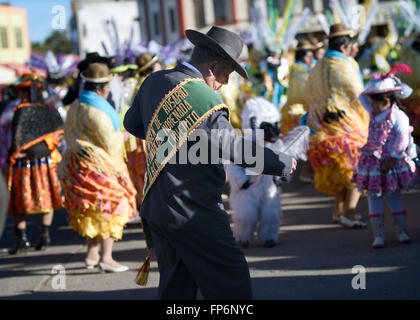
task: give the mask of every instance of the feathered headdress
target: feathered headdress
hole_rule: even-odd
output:
[[[370,5],[363,6],[359,4],[354,0],[330,0],[329,5],[333,12],[331,19],[335,21],[329,21],[325,15],[321,13],[317,14],[318,21],[326,34],[329,35],[329,25],[340,22],[344,24],[348,29],[352,30],[356,33],[358,33],[357,39],[360,44],[364,44],[370,31],[375,16],[377,15],[379,7],[376,2]]]
[[[396,75],[400,73],[403,73],[408,75],[412,74],[412,70],[408,65],[404,64],[399,64],[395,66],[381,78],[384,79],[389,77],[393,77]]]
[[[128,63],[129,64],[134,64],[135,58],[142,53],[133,43],[134,39],[134,24],[132,27],[128,39],[121,40],[115,19],[111,17],[111,20],[104,20],[103,23],[104,28],[109,40],[110,46],[107,46],[103,40],[101,42],[105,55],[114,59],[112,67],[118,67]]]
[[[275,6],[270,1],[268,9],[262,0],[254,0],[250,12],[252,23],[246,34],[245,32],[247,42],[253,44],[255,49],[260,50],[267,46],[272,52],[286,51],[291,47],[300,28],[311,13],[310,9],[306,8],[299,14],[295,14],[295,7],[297,3],[297,0],[288,0],[281,20],[277,16]]]
[[[406,0],[399,0],[399,2],[398,2],[401,15],[402,19],[408,22],[408,26],[404,27],[409,30],[404,32],[407,37],[411,31],[414,30],[418,32],[420,32],[420,8],[416,8],[413,4],[412,1]]]
[[[134,64],[136,58],[145,53],[148,53],[153,56],[157,56],[165,62],[165,64],[169,65],[181,60],[186,60],[188,57],[188,51],[193,48],[192,42],[185,38],[170,44],[163,46],[154,40],[148,42],[142,41],[137,44],[134,40],[134,26],[132,26],[129,38],[123,41],[121,40],[115,20],[113,18],[110,20],[104,21],[104,28],[108,37],[111,47],[107,46],[103,41],[102,46],[106,55],[114,58],[113,66],[116,67],[126,64]]]
[[[365,44],[373,23],[373,21],[379,10],[379,6],[377,2],[374,2],[370,8],[369,13],[368,11],[367,17],[363,24],[361,25],[361,29],[359,34],[358,36],[358,40],[361,45]]]
[[[71,74],[76,71],[77,67],[78,60],[73,54],[64,55],[60,53],[56,57],[52,51],[48,51],[43,58],[42,57],[34,53],[31,54],[30,58],[27,62],[28,66],[40,69],[47,71],[48,76],[48,80],[53,81],[58,81],[67,77]]]

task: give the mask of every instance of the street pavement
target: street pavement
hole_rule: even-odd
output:
[[[333,199],[325,194],[316,192],[313,185],[295,181],[283,187],[282,206],[284,217],[280,228],[278,246],[266,249],[256,241],[243,251],[249,264],[255,300],[279,300],[374,299],[420,299],[420,189],[403,194],[408,213],[407,219],[408,231],[414,242],[402,245],[396,241],[392,218],[389,209],[385,209],[386,248],[376,249],[371,248],[372,234],[370,223],[366,229],[354,230],[346,229],[331,222]],[[52,228],[52,246],[42,252],[31,251],[24,255],[14,256],[8,255],[7,251],[12,245],[12,220],[8,218],[5,231],[0,241],[0,299],[85,299],[145,300],[156,299],[159,277],[156,260],[152,259],[148,285],[144,287],[138,286],[134,281],[138,270],[146,255],[145,242],[139,221],[127,225],[122,240],[114,244],[114,259],[130,267],[128,272],[114,274],[101,272],[97,269],[86,270],[84,263],[86,249],[85,240],[69,227],[66,212],[61,210],[56,212]],[[31,243],[35,244],[38,232],[39,215],[28,216],[28,231]],[[367,221],[367,200],[364,196],[359,202],[358,210]]]

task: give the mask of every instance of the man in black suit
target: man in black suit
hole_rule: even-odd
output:
[[[221,196],[225,183],[225,171],[222,161],[193,164],[188,161],[185,165],[171,162],[161,166],[156,175],[151,174],[154,182],[146,190],[141,211],[141,215],[151,233],[160,274],[159,295],[160,299],[196,299],[198,288],[205,299],[252,299],[252,293],[249,269],[244,256],[234,238],[230,227],[229,218],[223,207]],[[146,145],[152,146],[155,142],[151,137],[150,128],[154,126],[156,117],[163,103],[171,93],[184,83],[196,81],[207,84],[202,91],[202,97],[211,96],[209,100],[218,101],[215,91],[228,82],[229,74],[235,70],[245,78],[247,74],[237,61],[244,44],[238,35],[220,27],[212,27],[207,35],[190,29],[186,31],[187,38],[195,45],[190,62],[183,63],[171,70],[164,70],[153,73],[143,83],[124,119],[124,125],[128,132],[142,139],[146,139]],[[243,153],[251,145],[251,149],[260,153],[263,158],[263,173],[272,175],[285,176],[291,174],[296,166],[296,160],[284,154],[277,154],[263,147],[258,148],[257,143],[239,138],[229,122],[229,111],[221,103],[208,111],[194,127],[208,134],[210,146],[218,145],[217,152],[228,149],[232,151],[224,160],[236,161],[235,152]],[[210,133],[215,130],[222,132],[218,141],[211,141]],[[189,149],[194,143],[188,139],[186,145]],[[252,166],[244,162],[238,164],[247,167]],[[179,151],[173,156],[179,158]],[[238,140],[242,147],[238,149]]]

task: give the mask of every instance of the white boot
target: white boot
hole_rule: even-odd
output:
[[[380,248],[384,247],[385,239],[383,217],[382,215],[378,216],[371,216],[370,219],[372,225],[374,237],[374,242],[373,240],[372,247],[375,248]]]
[[[411,242],[411,240],[406,231],[406,215],[405,211],[397,214],[393,213],[394,221],[396,225],[397,229],[397,238],[400,243],[407,243]]]

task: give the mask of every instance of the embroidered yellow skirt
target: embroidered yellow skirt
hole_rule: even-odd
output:
[[[338,192],[343,190],[352,188],[351,180],[360,155],[359,149],[365,144],[365,140],[361,139],[357,140],[346,137],[331,137],[321,141],[319,136],[323,132],[319,132],[311,138],[310,147],[308,151],[308,158],[315,172],[314,179],[316,190],[328,193],[333,196]]]
[[[111,237],[115,240],[122,239],[123,229],[129,218],[136,213],[136,206],[135,199],[136,191],[127,174],[121,172],[103,171],[93,167],[76,156],[69,156],[66,161],[61,180],[65,197],[65,207],[70,217],[70,226],[82,236],[99,241]]]

